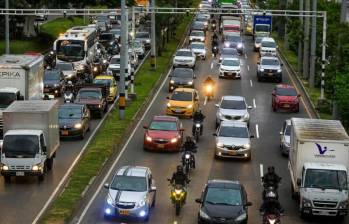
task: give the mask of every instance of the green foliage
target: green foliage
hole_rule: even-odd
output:
[[[44,33],[45,33],[53,37],[58,37],[59,33],[63,33],[68,29],[74,26],[77,26],[84,25],[84,19],[79,17],[69,17],[67,18],[58,18],[52,21],[46,23],[41,26],[41,32]],[[88,20],[85,21],[88,22]]]
[[[345,71],[344,71],[336,76],[335,83],[336,88],[335,95],[335,99],[337,103],[341,120],[345,128],[348,129],[349,127],[349,109],[348,111],[349,105],[349,66],[346,66]]]

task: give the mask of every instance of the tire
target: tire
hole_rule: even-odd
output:
[[[38,176],[39,183],[40,182],[42,182],[44,180],[45,174],[42,174]]]
[[[199,142],[199,136],[200,134],[195,132],[195,138],[196,142]]]
[[[277,110],[276,106],[272,106],[273,111],[276,112]]]
[[[185,172],[188,176],[190,168],[188,167],[191,165],[187,164],[185,166]]]
[[[11,176],[9,175],[4,175],[5,184],[6,183],[11,183]]]
[[[299,113],[299,104],[297,108],[295,111],[295,113]]]
[[[52,157],[46,160],[47,171],[48,170],[52,170],[53,166],[53,158]]]
[[[181,207],[179,203],[176,203],[175,205],[175,209],[176,215],[177,217],[180,213],[180,211]]]
[[[108,112],[108,104],[106,104],[106,105],[103,112],[106,113]]]
[[[257,78],[258,82],[261,82],[262,81],[261,76],[260,78],[257,74]]]
[[[85,137],[86,132],[83,130],[82,129],[82,135],[81,133],[80,138],[82,141]]]

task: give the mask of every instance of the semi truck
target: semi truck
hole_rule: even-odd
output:
[[[40,181],[44,180],[45,173],[53,168],[53,161],[60,144],[58,118],[58,110],[59,102],[56,100],[30,100],[26,101],[16,101],[3,111],[4,127],[4,136],[1,151],[1,173],[4,177],[6,182],[10,182],[12,176],[37,176]]]
[[[254,15],[253,18],[253,38],[254,38],[259,35],[267,35],[269,36],[272,30],[272,16],[263,14],[264,15]]]
[[[0,58],[0,132],[2,131],[3,127],[2,111],[8,107],[13,101],[18,100],[26,100],[43,99],[43,88],[44,66],[44,57],[40,55],[2,55]]]
[[[332,120],[311,119],[301,118],[291,118],[291,143],[288,166],[290,173],[292,194],[293,198],[299,198],[299,208],[301,216],[306,216],[310,215],[319,216],[329,216],[342,217],[347,215],[348,203],[348,177],[349,155],[349,138],[345,130],[340,121]]]

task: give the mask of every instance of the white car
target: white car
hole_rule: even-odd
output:
[[[291,130],[291,120],[285,120],[281,131],[280,132],[280,148],[283,155],[288,156],[290,148]]]
[[[109,63],[109,65],[107,69],[107,74],[112,75],[113,75],[117,82],[118,81],[120,80],[120,61],[121,63],[120,55],[114,55],[111,59]],[[132,71],[131,65],[129,60],[128,62],[127,70],[129,73],[129,71],[133,72]]]
[[[236,57],[232,57],[230,58],[224,58],[220,65],[219,70],[219,77],[226,77],[237,78],[241,78],[241,70],[240,59]]]
[[[151,209],[155,205],[156,193],[156,186],[150,169],[146,167],[134,166],[124,166],[117,170],[110,184],[106,183],[104,186],[108,191],[105,201],[104,210],[104,214],[105,218],[117,217],[120,218],[133,218],[148,222]]]
[[[199,57],[204,60],[206,59],[206,54],[207,50],[204,43],[202,42],[192,42],[190,45],[191,50],[192,50],[197,57]]]
[[[190,42],[198,41],[205,42],[205,33],[203,31],[193,30],[190,34],[189,38]]]
[[[188,49],[178,49],[173,59],[173,67],[189,67],[195,69],[196,57],[192,50]]]
[[[262,37],[260,48],[259,50],[261,58],[263,56],[277,56],[277,47],[276,43],[274,39],[270,37],[264,37],[263,39]]]
[[[128,49],[129,57],[129,61],[131,62],[131,66],[132,70],[131,70],[133,73],[138,66],[139,64],[138,56],[135,51],[131,48]]]
[[[140,41],[136,41],[138,40],[134,41],[134,50],[140,59],[143,59],[145,55],[145,48],[144,44]]]
[[[220,126],[221,121],[239,121],[246,122],[249,127],[249,125],[250,116],[248,110],[253,108],[251,106],[247,106],[246,102],[244,97],[240,96],[223,96],[219,104],[216,104],[217,109],[216,118],[216,127]]]
[[[248,127],[245,122],[237,121],[222,121],[222,122],[216,133],[215,132],[216,140],[215,138],[216,143],[215,156],[218,157],[241,158],[249,160],[251,159],[251,143],[250,138],[255,137],[252,135],[250,135]]]

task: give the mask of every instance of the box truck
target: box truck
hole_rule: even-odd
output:
[[[0,58],[0,132],[3,129],[2,112],[5,109],[15,100],[26,100],[43,99],[43,86],[44,68],[43,61],[44,57],[40,55],[2,55]]]
[[[271,34],[272,28],[272,16],[270,15],[264,14],[262,15],[254,15],[253,18],[253,39],[257,38],[255,37],[257,36],[262,35],[266,36],[265,35],[269,36]]]
[[[11,182],[11,176],[38,176],[40,181],[44,179],[45,173],[53,168],[53,160],[60,145],[58,117],[58,110],[59,102],[56,100],[32,100],[28,101],[16,101],[10,105],[7,109],[3,111],[4,127],[4,136],[1,151],[1,173],[4,177],[6,182]]]
[[[302,216],[308,215],[325,216],[344,216],[347,214],[348,202],[348,177],[349,155],[349,138],[340,121],[332,120],[311,119],[299,118],[291,118],[291,143],[288,166],[290,171],[292,195],[295,199],[299,197],[299,209]]]

